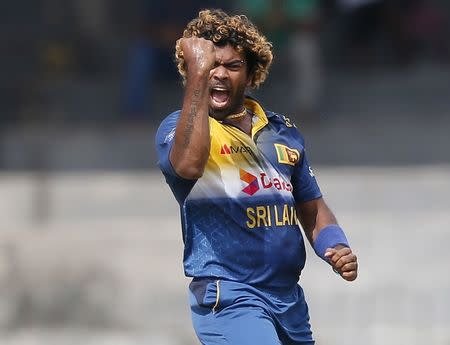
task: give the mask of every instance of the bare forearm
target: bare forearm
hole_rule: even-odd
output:
[[[297,205],[297,212],[299,213],[300,221],[307,237],[310,243],[313,244],[317,236],[321,229],[328,225],[333,224],[337,224],[337,220],[333,213],[326,204],[322,198],[320,198],[315,200]]]
[[[205,73],[197,73],[188,76],[182,108],[180,116],[175,133],[175,141],[170,156],[171,162],[176,172],[181,176],[188,179],[200,177],[203,171],[209,156],[210,140],[208,110],[209,104],[208,75],[205,71]]]
[[[351,281],[355,280],[358,274],[358,265],[356,255],[352,252],[344,233],[340,227],[336,226],[327,227],[330,225],[338,224],[336,218],[323,199],[319,198],[308,202],[297,204],[297,211],[303,228],[308,239],[318,256],[325,260],[332,266],[334,271],[341,275],[346,280]],[[324,233],[320,233],[323,229]]]

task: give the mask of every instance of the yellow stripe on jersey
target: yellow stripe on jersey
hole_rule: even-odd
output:
[[[251,99],[247,98],[246,97],[244,104],[245,107],[251,111],[257,117],[257,121],[253,124],[252,129],[252,139],[256,134],[256,133],[266,126],[268,124],[268,120],[266,115],[262,107],[255,101]]]
[[[256,145],[250,137],[240,130],[233,126],[225,125],[210,117],[209,121],[210,125],[211,144],[210,153],[210,160],[212,159],[223,168],[232,166],[236,166],[236,163],[244,162],[249,160],[254,161],[258,150]]]

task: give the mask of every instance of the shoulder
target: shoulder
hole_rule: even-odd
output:
[[[288,136],[299,141],[303,147],[305,141],[303,136],[300,130],[295,122],[293,122],[289,116],[282,113],[277,113],[269,110],[265,110],[266,115],[270,123],[272,123],[279,131]]]
[[[156,135],[155,142],[156,140],[156,144],[162,144],[172,140],[175,133],[176,124],[177,124],[179,116],[181,111],[177,110],[177,111],[173,112],[166,117],[161,123],[158,128]]]

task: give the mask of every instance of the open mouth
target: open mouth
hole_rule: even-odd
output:
[[[213,106],[217,108],[221,108],[225,106],[228,102],[230,97],[230,93],[228,89],[221,87],[215,87],[211,89],[210,95],[212,102]]]

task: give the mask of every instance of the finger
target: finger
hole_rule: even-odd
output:
[[[352,271],[348,272],[344,272],[341,274],[342,278],[348,281],[354,281],[357,277],[357,271]]]
[[[356,254],[355,256],[352,252],[351,254],[345,255],[339,258],[334,264],[335,267],[339,269],[341,269],[344,265],[349,263],[352,262],[356,262]]]
[[[347,272],[356,271],[358,266],[357,263],[357,262],[352,261],[342,266],[340,269],[341,272]]]
[[[330,258],[330,262],[334,264],[336,264],[340,258],[351,253],[352,252],[350,248],[346,247],[343,248],[336,251],[332,257]]]
[[[333,266],[332,257],[336,254],[337,250],[333,248],[327,248],[324,255],[325,259]]]

